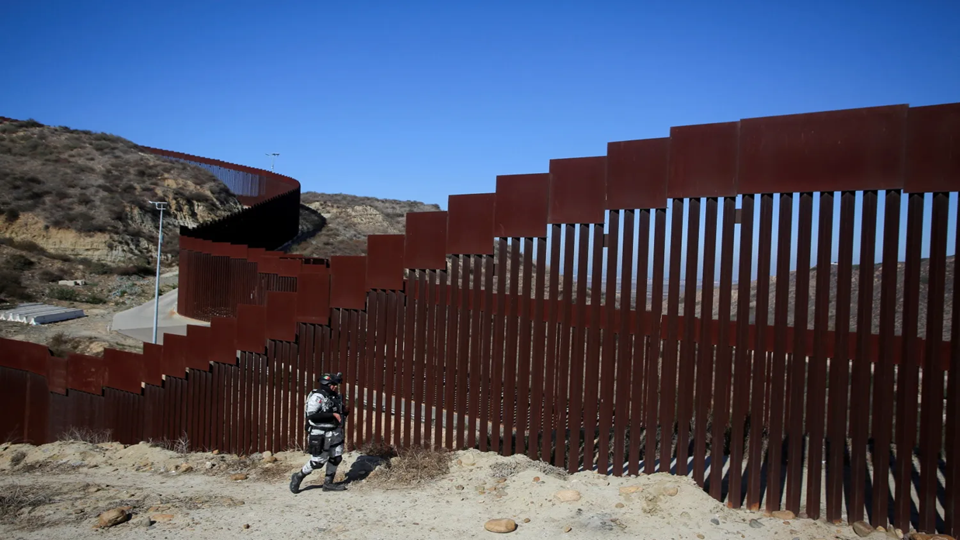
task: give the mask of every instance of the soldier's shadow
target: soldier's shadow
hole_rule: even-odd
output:
[[[363,455],[353,462],[349,470],[344,476],[343,484],[348,484],[366,479],[374,470],[385,462],[384,458]],[[301,492],[316,489],[322,489],[322,475],[317,481],[317,483],[305,486],[301,490]],[[323,472],[325,470],[320,468],[319,472]]]

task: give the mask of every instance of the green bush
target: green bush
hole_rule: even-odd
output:
[[[57,300],[66,301],[76,301],[79,299],[80,295],[76,289],[67,287],[53,287],[48,292],[48,296]]]
[[[44,282],[50,283],[59,281],[65,279],[64,275],[58,271],[47,269],[42,269],[37,275],[38,279]]]
[[[84,298],[82,301],[89,304],[104,304],[107,300],[103,296],[93,293]]]
[[[26,300],[31,297],[22,283],[21,274],[12,270],[4,269],[0,271],[0,297],[7,299]]]
[[[37,264],[33,260],[19,253],[15,253],[7,257],[6,264],[7,268],[22,272],[31,268]]]
[[[9,208],[4,211],[4,216],[7,222],[10,223],[16,222],[20,216],[20,212],[15,208]]]

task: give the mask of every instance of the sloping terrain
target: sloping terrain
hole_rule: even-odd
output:
[[[161,200],[170,203],[164,218],[164,254],[169,260],[176,257],[179,225],[191,226],[236,212],[242,208],[230,191],[209,172],[196,166],[164,159],[144,151],[134,143],[113,135],[43,125],[33,121],[9,121],[0,124],[0,237],[32,242],[54,255],[118,264],[145,262],[155,254],[159,214],[148,201]]]
[[[318,233],[297,243],[291,248],[291,252],[316,257],[328,257],[334,255],[362,255],[366,253],[366,236],[370,234],[403,234],[405,227],[405,214],[411,212],[440,211],[440,206],[416,201],[404,201],[339,194],[328,194],[311,192],[301,194],[301,204],[321,214],[325,219],[325,223]]]

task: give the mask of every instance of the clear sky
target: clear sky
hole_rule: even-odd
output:
[[[788,8],[777,2],[528,2],[135,2],[119,1],[79,2],[1,2],[0,115],[117,134],[142,144],[264,168],[271,166],[267,152],[279,152],[277,171],[298,178],[307,190],[425,201],[445,206],[449,194],[494,191],[496,175],[547,171],[548,159],[605,154],[607,141],[666,136],[670,126],[736,120],[740,118],[903,103],[923,105],[960,101],[960,2],[804,2]],[[953,254],[957,202],[952,196],[949,253]],[[859,203],[855,251],[859,253]],[[833,236],[840,227],[837,206]]]
[[[445,205],[448,194],[493,191],[495,175],[545,171],[550,158],[603,154],[608,141],[668,135],[669,126],[734,120],[747,117],[902,103],[921,105],[960,101],[960,2],[798,2],[787,8],[779,2],[498,2],[347,2],[0,1],[0,115],[114,133],[140,143],[269,169],[268,152],[280,152],[276,170],[302,180],[304,189],[426,201]]]

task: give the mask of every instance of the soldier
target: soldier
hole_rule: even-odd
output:
[[[318,389],[313,390],[306,399],[305,408],[306,430],[308,434],[308,450],[312,458],[300,470],[292,475],[289,486],[292,493],[297,494],[300,490],[300,485],[304,478],[314,470],[319,469],[326,465],[326,474],[323,491],[342,491],[346,489],[343,484],[334,483],[337,467],[341,463],[344,444],[343,421],[349,414],[342,397],[338,392],[339,385],[342,381],[342,373],[334,374],[323,374],[318,381]]]

